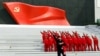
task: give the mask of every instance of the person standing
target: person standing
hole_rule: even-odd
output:
[[[92,36],[93,41],[94,45],[94,51],[98,50],[99,52],[99,42],[97,37],[96,36]]]
[[[66,56],[66,52],[65,54],[63,46],[65,46],[64,42],[63,42],[61,37],[59,36],[55,36],[54,34],[54,38],[56,42],[57,50],[57,55],[60,56],[61,56],[61,54],[64,56]]]

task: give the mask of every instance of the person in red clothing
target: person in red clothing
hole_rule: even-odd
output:
[[[81,42],[82,39],[80,35],[77,35],[77,51],[82,51],[82,40]]]
[[[96,36],[92,36],[93,41],[94,45],[94,51],[98,50],[99,52],[99,47],[98,40]]]
[[[58,36],[60,36],[58,32],[56,31],[55,30],[55,35]]]
[[[86,34],[85,37],[88,48],[88,51],[92,51],[93,49],[92,45],[92,41],[90,37],[89,38],[88,34]]]
[[[48,37],[45,37],[44,42],[44,51],[47,52],[49,51],[49,41]]]
[[[44,40],[47,36],[47,32],[45,31],[39,33],[43,34],[42,35],[42,40],[44,44]]]
[[[56,41],[54,39],[54,51],[57,51]],[[53,38],[54,38],[54,37],[53,36]]]
[[[49,52],[52,51],[52,46],[53,42],[51,41],[53,41],[51,37],[51,31],[49,30],[47,30],[48,40],[49,44],[48,42],[49,46],[48,50]]]
[[[54,37],[56,37],[57,40],[57,37],[55,36],[57,36],[55,32],[53,30],[52,32],[52,36],[54,40],[54,51],[57,51],[57,47],[56,44],[57,44]]]
[[[71,33],[66,32],[65,31],[66,41],[65,43],[67,48],[66,48],[68,52],[71,48],[69,47],[71,46],[69,40],[70,42],[70,38],[71,38],[69,34]]]
[[[76,30],[75,32],[73,31],[72,31],[73,35],[75,35],[78,39],[79,35]]]
[[[73,33],[73,39],[72,37],[73,41],[73,45],[74,51],[77,51],[78,47],[77,49],[78,41],[75,35]]]
[[[55,43],[54,45],[54,40],[52,36],[49,36],[49,51],[53,51],[54,47]]]
[[[82,40],[82,51],[86,51],[87,45],[86,40],[84,36],[83,34],[82,38],[81,42]]]
[[[67,38],[68,38],[69,46],[69,51],[72,51],[73,49],[73,40],[71,35],[68,35]]]
[[[72,35],[68,32],[70,31],[65,31],[66,38],[67,36],[68,35]]]
[[[77,51],[78,51],[79,45],[78,46],[78,41],[77,32],[72,31],[73,34],[72,35],[73,39],[72,37],[73,41],[73,47],[74,49],[72,50]]]
[[[64,48],[64,52],[68,50],[69,42],[68,44],[68,39],[67,39],[65,34],[62,34],[61,37],[63,41],[65,44]]]

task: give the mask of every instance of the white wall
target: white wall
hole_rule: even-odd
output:
[[[39,39],[37,38],[41,39],[41,35],[40,31],[47,30],[61,31],[65,31],[66,29],[66,31],[70,30],[70,29],[74,31],[74,28],[76,27],[72,26],[73,27],[67,26],[69,27],[65,26],[60,27],[62,26],[41,26],[43,27],[39,26],[31,26],[33,25],[29,26],[19,26],[21,25],[17,26],[8,26],[8,28],[5,24],[5,26],[1,27],[3,26],[0,26],[0,39]],[[79,27],[78,28],[78,29],[75,30],[79,30],[79,28],[81,29],[82,29],[83,28],[84,30],[84,27],[80,27],[82,28]]]
[[[74,26],[38,26],[26,25],[20,26],[22,25],[7,25],[9,26],[5,25],[0,25],[0,40],[7,39],[17,39],[15,40],[20,39],[41,39],[41,35],[40,31],[47,30],[59,31],[57,32],[62,31],[70,31],[71,34],[73,30],[74,31],[78,31],[81,36],[83,33],[86,33],[90,35],[93,35],[95,33],[92,33],[86,30],[85,27],[86,26],[76,26],[78,27]]]
[[[100,5],[99,4],[100,4],[100,1],[98,0],[98,1],[97,0],[94,0],[94,4],[95,4],[95,22],[97,22],[97,19],[100,19]],[[98,2],[99,1],[99,2]],[[99,4],[98,3],[99,3]]]

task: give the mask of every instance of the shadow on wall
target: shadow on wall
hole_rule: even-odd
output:
[[[4,8],[0,8],[0,24],[16,24],[16,23],[6,10]]]

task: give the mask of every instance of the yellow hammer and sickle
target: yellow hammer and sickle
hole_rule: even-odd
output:
[[[14,7],[14,12],[19,12],[20,11],[20,7]]]

